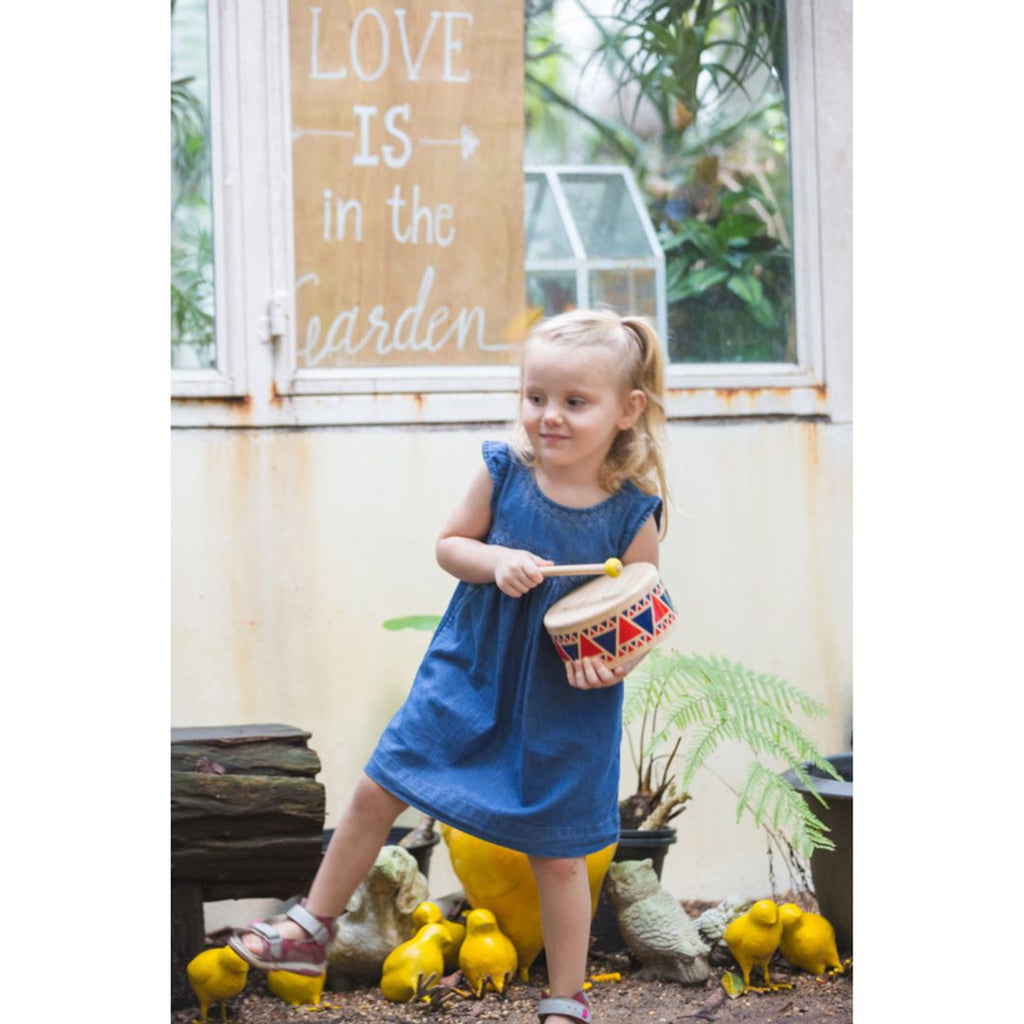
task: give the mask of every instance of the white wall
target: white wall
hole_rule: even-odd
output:
[[[426,633],[384,631],[380,622],[399,615],[443,610],[454,583],[435,563],[432,549],[438,529],[477,464],[481,439],[506,436],[506,426],[465,429],[186,430],[173,432],[173,579],[172,722],[175,726],[283,722],[307,729],[322,761],[329,820],[335,817],[384,724],[406,694],[427,639]],[[670,431],[670,483],[676,503],[662,550],[663,576],[682,613],[670,644],[681,650],[717,654],[784,678],[820,698],[832,710],[829,719],[805,725],[826,754],[848,748],[851,730],[851,431],[849,426],[797,421],[717,422],[674,424]],[[764,835],[750,825],[735,825],[735,798],[708,772],[678,824],[681,840],[666,862],[665,884],[680,897],[717,898],[737,890],[768,891]],[[432,892],[440,896],[459,887],[439,846],[431,865]],[[745,759],[722,751],[714,770],[735,785],[741,781]],[[630,787],[630,770],[623,768],[623,793]]]

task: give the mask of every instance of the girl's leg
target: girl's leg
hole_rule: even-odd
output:
[[[585,858],[547,858],[530,856],[529,861],[538,887],[545,954],[548,969],[550,994],[556,998],[571,998],[583,988],[589,944],[591,917],[591,903]],[[571,1019],[560,1015],[552,1015],[547,1018],[548,1024],[575,1024]]]
[[[395,819],[407,805],[368,777],[362,774],[344,811],[313,881],[305,902],[306,909],[315,916],[333,918],[342,914],[356,888],[370,870]],[[286,920],[274,925],[284,939],[301,939],[306,937],[304,930],[294,921]],[[262,945],[257,937],[249,934],[243,940],[249,949],[257,953]]]

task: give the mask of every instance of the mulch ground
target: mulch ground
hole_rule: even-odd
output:
[[[591,975],[619,972],[621,980],[595,983],[589,993],[595,1024],[674,1024],[686,1021],[756,1024],[795,1022],[802,1024],[853,1024],[853,992],[852,967],[843,974],[821,980],[785,964],[777,955],[769,967],[773,982],[792,984],[792,988],[764,994],[749,992],[731,1000],[720,983],[724,972],[737,969],[731,961],[713,967],[709,981],[700,986],[684,986],[677,983],[637,980],[634,976],[640,965],[627,953],[593,954],[587,963]],[[455,997],[432,1009],[422,1005],[389,1004],[376,987],[365,987],[346,992],[324,991],[321,1008],[292,1008],[268,991],[263,973],[251,970],[244,992],[228,1003],[229,1019],[240,1024],[293,1024],[297,1020],[309,1020],[311,1024],[389,1024],[412,1022],[424,1024],[458,1024],[465,1021],[495,1021],[507,1024],[537,1024],[536,1007],[547,981],[542,959],[532,969],[529,983],[513,983],[504,999],[492,992],[480,1000]],[[171,1013],[171,1024],[189,1024],[198,1017],[198,1005]],[[683,903],[691,915],[711,904]],[[211,1008],[210,1022],[220,1020],[219,1010]],[[850,951],[839,951],[844,959]]]

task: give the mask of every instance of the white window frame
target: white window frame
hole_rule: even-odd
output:
[[[295,370],[294,258],[287,0],[210,0],[211,103],[217,368],[209,371],[172,371],[173,426],[288,426],[508,422],[516,417],[518,374],[516,367],[399,367]],[[819,210],[813,0],[788,0],[789,96],[797,363],[673,364],[666,371],[666,410],[670,418],[725,417],[756,415],[829,415],[828,391],[825,386]]]

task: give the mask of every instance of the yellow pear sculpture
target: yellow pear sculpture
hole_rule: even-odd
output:
[[[528,980],[529,968],[543,947],[538,891],[526,855],[476,838],[441,823],[440,831],[448,848],[453,870],[461,883],[468,902],[474,909],[485,908],[493,913],[501,932],[511,940],[517,951],[520,977],[524,981]],[[586,861],[591,900],[591,915],[595,914],[602,882],[614,855],[617,844],[611,845],[587,856]]]

